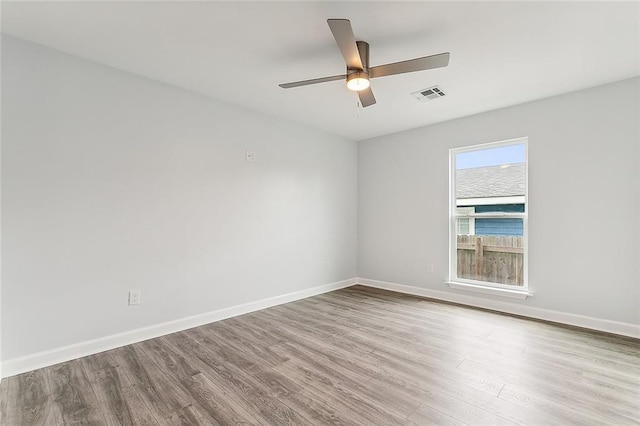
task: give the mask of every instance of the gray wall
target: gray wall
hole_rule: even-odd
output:
[[[360,142],[358,171],[359,189],[359,260],[358,273],[360,277],[435,290],[455,292],[445,285],[448,267],[448,150],[452,148],[525,136],[529,137],[529,284],[535,295],[519,304],[597,318],[636,324],[640,324],[640,254],[638,240],[640,233],[639,185],[640,181],[639,79],[631,79],[603,86]],[[427,274],[426,264],[435,264],[435,274]]]
[[[2,315],[4,360],[333,282],[356,277],[357,143],[240,108],[13,38],[3,36],[2,65],[2,207]],[[141,289],[142,305],[127,307],[128,289]],[[257,152],[257,163],[245,163],[245,149]]]
[[[2,136],[0,131],[0,382],[3,376],[2,371],[2,317],[1,313],[2,301],[2,259],[1,252],[2,230],[2,182],[1,178],[2,174]],[[0,104],[0,129],[2,129],[2,114],[1,101]],[[2,84],[0,84],[0,101],[2,98]],[[0,52],[2,52],[2,39],[0,36]],[[1,66],[0,68],[0,82],[2,73]]]

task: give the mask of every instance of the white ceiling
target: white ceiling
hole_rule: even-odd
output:
[[[251,109],[306,124],[356,141],[640,75],[640,3],[552,2],[157,2],[10,2],[2,1],[2,32]],[[285,90],[277,84],[344,73],[344,62],[326,23],[327,18],[350,18],[357,39],[371,43],[371,66],[449,51],[451,56],[449,67],[371,80],[378,103],[358,113],[355,94],[339,81]],[[409,93],[437,84],[447,92],[446,97],[422,104]]]

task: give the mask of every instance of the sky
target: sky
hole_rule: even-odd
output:
[[[525,144],[512,145],[461,153],[456,154],[456,169],[463,169],[514,163],[525,162]]]

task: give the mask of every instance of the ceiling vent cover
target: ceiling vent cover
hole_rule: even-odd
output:
[[[411,93],[411,95],[415,96],[419,101],[425,102],[439,98],[445,96],[445,92],[438,86],[434,86]]]

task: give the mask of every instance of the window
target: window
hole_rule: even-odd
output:
[[[475,207],[457,207],[456,209],[457,213],[461,216],[457,223],[457,235],[475,235],[475,219],[472,217],[462,217],[468,213],[475,213]]]
[[[454,288],[474,290],[489,293],[522,298],[528,296],[527,266],[527,138],[454,149],[450,149],[450,262],[449,285]]]

